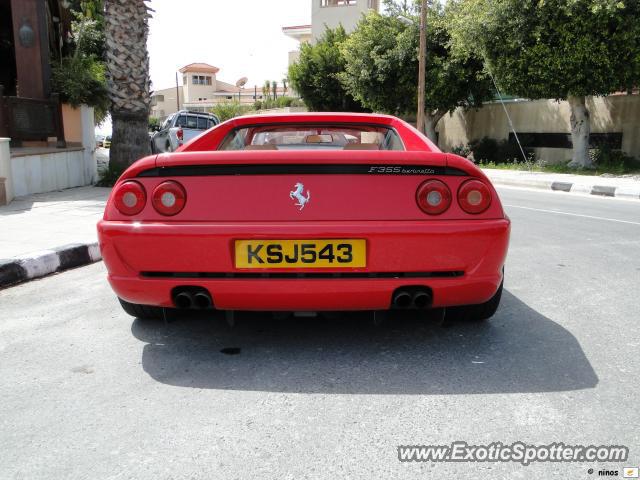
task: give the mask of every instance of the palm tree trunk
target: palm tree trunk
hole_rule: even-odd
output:
[[[105,19],[107,76],[111,106],[110,110],[113,128],[110,155],[110,164],[116,167],[125,168],[140,158],[150,154],[150,143],[148,133],[148,121],[150,106],[150,94],[149,61],[147,47],[149,9],[143,0],[105,0]]]

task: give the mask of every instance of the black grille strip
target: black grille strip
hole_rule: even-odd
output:
[[[157,167],[140,172],[137,177],[169,177],[192,176],[223,176],[246,175],[266,175],[335,174],[384,175],[434,175],[457,176],[468,176],[466,172],[455,168],[438,166],[420,165],[348,164],[239,164],[237,165],[185,165],[165,167]]]
[[[269,272],[232,272],[228,273],[222,272],[150,272],[141,272],[141,276],[147,278],[174,278],[191,279],[195,278],[214,279],[262,279],[266,278],[285,279],[340,279],[344,278],[361,279],[388,279],[411,278],[453,278],[463,276],[464,272],[460,271],[420,272],[311,272],[307,273]]]

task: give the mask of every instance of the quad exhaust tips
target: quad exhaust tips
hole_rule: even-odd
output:
[[[407,287],[402,287],[395,290],[392,296],[392,303],[391,307],[395,309],[415,310],[426,309],[430,308],[432,301],[432,295],[431,290],[425,287],[415,286],[409,286]]]
[[[172,293],[173,302],[176,307],[180,309],[203,310],[213,308],[213,302],[210,293],[205,289],[201,287],[176,287]]]

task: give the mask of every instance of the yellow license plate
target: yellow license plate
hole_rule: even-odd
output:
[[[235,268],[265,269],[276,268],[355,268],[366,267],[366,241],[362,239],[305,239],[301,240],[235,240]]]

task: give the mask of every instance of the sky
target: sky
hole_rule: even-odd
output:
[[[221,69],[216,78],[233,84],[242,77],[248,77],[247,87],[255,85],[261,86],[266,79],[280,82],[286,75],[289,51],[297,49],[298,42],[282,34],[282,26],[311,24],[311,0],[151,0],[148,5],[155,10],[149,22],[150,32],[148,40],[152,89],[168,88],[175,85],[175,72],[181,67],[190,63],[201,62],[213,65]],[[183,80],[179,74],[180,85]]]

